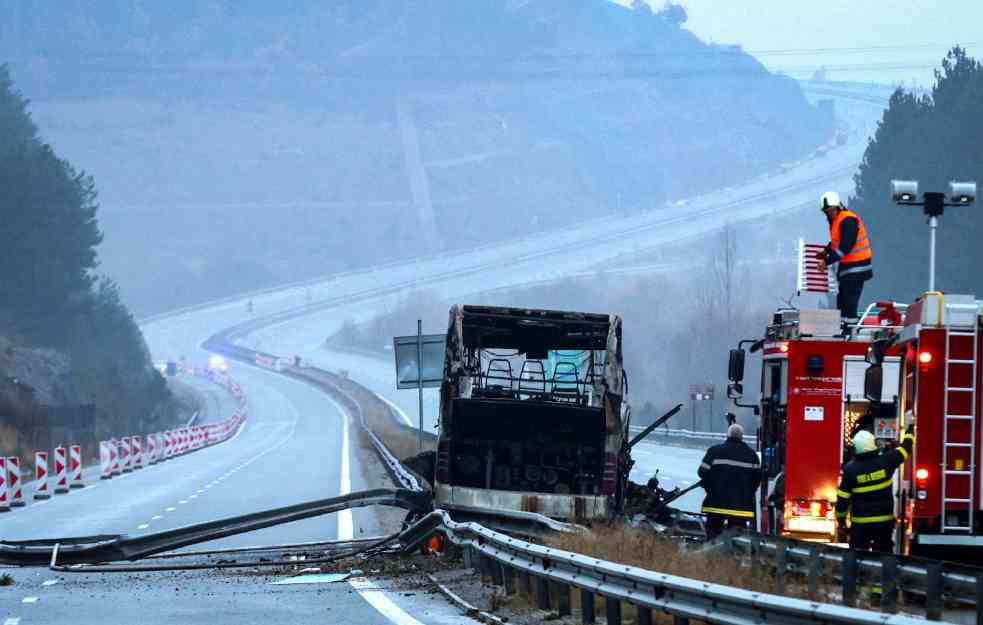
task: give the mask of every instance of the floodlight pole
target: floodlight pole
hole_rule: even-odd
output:
[[[423,450],[423,400],[422,347],[422,319],[418,319],[417,336],[417,358],[418,380],[418,414],[419,418],[418,435],[418,450],[421,454]]]

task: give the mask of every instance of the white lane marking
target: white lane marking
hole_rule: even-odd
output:
[[[197,494],[193,494],[189,496],[189,499],[195,499],[197,498]]]
[[[176,507],[169,507],[164,511],[171,512],[176,510]]]
[[[4,621],[4,625],[19,625],[21,619],[18,617],[11,617],[13,618],[8,618]]]
[[[180,505],[187,504],[187,500],[181,500],[177,503]]]
[[[162,515],[156,515],[152,516],[151,520],[158,520],[162,518]]]
[[[349,431],[348,424],[349,416],[347,412],[339,407],[343,425],[341,448],[341,460],[339,494],[346,495],[351,492],[351,480],[349,454]],[[338,513],[338,540],[351,540],[354,536],[352,511],[349,507]]]
[[[27,604],[37,603],[36,602],[40,599],[37,597],[24,597],[26,598],[22,599],[22,603]]]
[[[196,493],[201,494],[205,492],[203,489],[198,489],[197,488]]]
[[[361,597],[387,619],[397,625],[422,625],[422,623],[406,612],[392,601],[384,592],[373,583],[363,578],[357,578],[349,581],[350,585],[358,592]]]
[[[140,524],[137,529],[145,529],[149,527],[149,524],[143,523],[145,524]]]
[[[52,580],[47,580],[42,583],[42,586],[51,586],[58,583],[60,581],[57,579],[50,579]]]

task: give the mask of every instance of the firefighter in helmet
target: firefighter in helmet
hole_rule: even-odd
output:
[[[707,515],[706,531],[708,539],[713,539],[726,528],[746,528],[754,519],[754,497],[760,481],[760,469],[758,456],[743,440],[743,427],[734,422],[728,428],[726,441],[708,449],[698,470],[706,494],[701,511]]]
[[[823,194],[820,200],[820,208],[829,221],[830,241],[825,251],[820,253],[820,267],[823,271],[828,266],[836,265],[838,283],[837,306],[844,321],[848,323],[856,323],[858,319],[858,306],[864,282],[872,278],[872,254],[869,240],[865,226],[859,215],[843,206],[839,196],[836,192],[831,191]]]
[[[893,548],[893,535],[895,524],[893,477],[895,471],[910,455],[914,442],[912,427],[909,423],[900,446],[883,453],[878,449],[874,435],[866,430],[859,430],[854,437],[854,457],[843,467],[841,481],[837,491],[836,514],[841,532],[845,530],[846,518],[849,510],[851,522],[849,533],[850,548],[883,552],[891,552]]]

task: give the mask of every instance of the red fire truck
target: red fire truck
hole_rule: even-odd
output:
[[[880,301],[867,311],[860,325],[845,332],[839,326],[838,311],[779,309],[762,340],[752,342],[751,351],[763,351],[760,406],[752,406],[762,419],[757,441],[765,477],[760,497],[760,528],[763,532],[824,541],[835,540],[836,526],[833,511],[840,468],[849,457],[851,436],[860,428],[870,429],[882,446],[896,443],[899,431],[914,422],[916,438],[913,455],[898,474],[895,490],[899,523],[896,545],[902,552],[951,558],[951,548],[983,547],[983,479],[981,475],[983,358],[983,303],[972,296],[928,292],[910,306]],[[729,396],[740,399],[745,340],[731,355]]]
[[[916,438],[914,452],[898,478],[899,548],[906,552],[943,557],[954,548],[983,547],[983,480],[980,473],[983,428],[980,421],[981,407],[983,336],[983,302],[972,296],[928,292],[908,308],[903,328],[882,342],[882,349],[872,349],[869,387],[875,388],[879,377],[890,378],[891,372],[880,370],[880,353],[897,353],[901,355],[899,413],[899,428],[914,422]]]
[[[751,342],[751,352],[762,351],[760,406],[751,406],[761,419],[757,446],[762,459],[763,476],[760,497],[759,529],[763,532],[823,541],[836,540],[834,509],[840,468],[850,451],[848,443],[859,427],[869,427],[884,444],[897,439],[898,425],[895,408],[898,395],[897,376],[901,364],[894,354],[885,353],[881,366],[887,373],[880,400],[871,401],[865,394],[866,356],[870,344],[892,330],[901,328],[901,314],[896,304],[879,302],[876,316],[870,308],[860,326],[843,331],[838,310],[782,309],[776,312],[762,340],[742,342],[739,348],[731,351],[729,396],[736,401],[741,397],[745,345]]]

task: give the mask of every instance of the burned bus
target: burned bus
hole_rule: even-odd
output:
[[[440,403],[439,430],[434,489],[437,504],[443,508],[482,513],[534,512],[558,519],[575,520],[604,519],[621,510],[630,464],[627,442],[627,387],[622,358],[622,327],[620,317],[612,315],[484,306],[456,305],[450,311]]]

